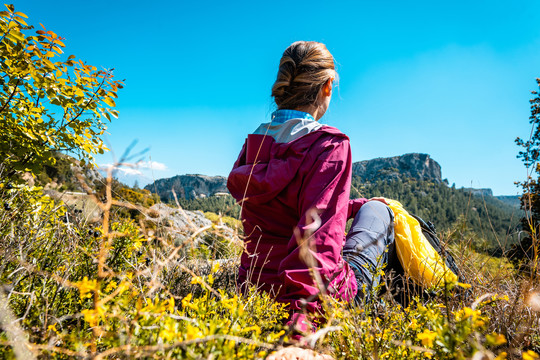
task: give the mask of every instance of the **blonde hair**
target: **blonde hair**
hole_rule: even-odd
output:
[[[331,78],[336,78],[335,67],[333,57],[324,44],[313,41],[297,41],[290,45],[283,53],[280,63],[276,81],[273,86],[271,95],[274,99],[279,109],[296,109],[303,106],[314,104],[323,85]]]

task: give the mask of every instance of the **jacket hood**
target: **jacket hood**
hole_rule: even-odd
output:
[[[228,178],[227,186],[231,194],[238,202],[247,201],[256,204],[268,202],[283,190],[295,177],[311,147],[320,140],[326,137],[333,137],[337,136],[348,137],[335,128],[305,119],[292,119],[281,123],[266,123],[259,126],[253,134],[249,134],[237,160]]]

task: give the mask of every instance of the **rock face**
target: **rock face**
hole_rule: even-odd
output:
[[[174,197],[172,192],[173,188],[178,197],[181,198],[191,199],[210,196],[221,193],[228,193],[228,190],[226,186],[227,178],[222,176],[208,176],[196,174],[197,175],[180,175],[170,178],[156,180],[155,182],[144,187],[145,189],[158,194],[164,202],[174,201]]]
[[[193,232],[203,227],[212,225],[211,221],[207,219],[201,211],[192,211],[177,209],[161,203],[151,206],[149,211],[153,211],[157,216],[157,219],[160,224],[164,224],[164,226],[173,228],[177,231],[182,232]]]
[[[404,154],[404,155],[386,158],[379,158],[353,163],[352,168],[353,175],[361,177],[363,181],[391,180],[397,180],[409,178],[432,181],[438,183],[442,183],[441,166],[427,154],[414,153]]]
[[[470,193],[476,196],[484,196],[491,197],[493,196],[493,192],[492,189],[488,188],[478,188],[480,189],[472,188],[463,188],[465,187],[461,188],[461,189],[468,193]]]

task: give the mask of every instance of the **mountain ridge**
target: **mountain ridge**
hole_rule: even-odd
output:
[[[447,180],[442,178],[442,166],[428,154],[422,153],[408,153],[402,155],[376,158],[352,163],[352,174],[362,179],[363,182],[369,183],[379,181],[389,181],[411,179],[434,182],[438,184],[448,184]],[[144,188],[159,195],[163,201],[174,201],[173,190],[179,198],[192,199],[206,197],[228,193],[226,185],[227,178],[223,176],[211,176],[199,174],[185,174],[172,177],[159,179],[145,186]],[[491,188],[479,189],[467,188],[466,190],[476,195],[494,196]],[[517,200],[518,196],[504,196],[504,200],[515,205]]]

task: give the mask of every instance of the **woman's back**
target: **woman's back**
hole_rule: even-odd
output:
[[[308,267],[300,255],[299,243],[312,220],[309,210],[314,208],[321,219],[320,227],[312,231],[309,243],[316,250],[311,252],[318,262],[316,267],[329,289],[338,289],[336,296],[349,299],[356,293],[356,283],[353,275],[341,257],[349,203],[350,175],[350,151],[348,138],[337,129],[319,124],[308,114],[286,110],[276,112],[278,116],[270,123],[261,125],[254,133],[249,135],[228,179],[228,186],[231,193],[242,205],[242,218],[244,227],[246,250],[242,256],[238,282],[243,285],[248,282],[277,295],[278,300],[290,303],[292,309],[300,309],[300,299],[312,298],[307,307],[313,311],[318,307],[314,297],[320,290],[315,283]],[[293,234],[295,227],[299,229],[300,237]]]

